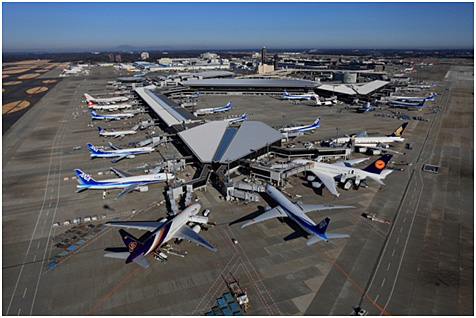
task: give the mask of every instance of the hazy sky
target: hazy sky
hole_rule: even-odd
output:
[[[90,3],[10,3],[2,2],[2,43],[4,52],[40,50],[57,51],[82,51],[111,49],[124,44],[140,47],[166,47],[178,49],[218,49],[259,48],[263,46],[270,48],[348,48],[352,49],[373,48],[407,48],[434,49],[457,48],[472,49],[474,44],[474,11],[472,2],[450,3],[354,3],[320,3],[314,2],[292,3],[275,2],[207,3],[155,3],[151,2],[135,3],[122,2]]]

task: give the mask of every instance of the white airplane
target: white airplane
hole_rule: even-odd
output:
[[[305,100],[316,99],[318,98],[316,94],[308,94],[296,95],[292,95],[288,94],[286,90],[284,90],[284,94],[283,98],[285,99],[292,100]]]
[[[98,105],[91,102],[88,102],[89,106],[90,109],[97,110],[102,110],[115,111],[121,109],[127,109],[132,108],[132,104],[127,103],[123,103],[107,105]]]
[[[200,96],[200,92],[197,92],[197,93],[189,95],[184,96],[187,98],[198,98]]]
[[[392,100],[403,101],[411,101],[415,102],[428,101],[433,101],[436,95],[434,92],[429,95],[430,96],[424,97],[406,96],[391,96],[388,98]]]
[[[366,152],[368,148],[373,149],[380,151],[388,151],[396,153],[400,153],[389,149],[389,143],[398,142],[404,142],[403,134],[405,130],[408,125],[408,122],[406,122],[401,125],[391,134],[387,136],[374,136],[368,137],[366,131],[363,131],[355,136],[340,137],[331,141],[334,143],[340,145],[345,144],[350,142],[354,146],[359,147],[359,152]]]
[[[416,109],[421,110],[424,106],[425,100],[420,101],[419,103],[415,102],[407,102],[395,100],[388,100],[389,103],[391,107],[396,107],[410,109]]]
[[[120,120],[124,118],[129,118],[134,117],[135,113],[125,113],[105,114],[97,114],[94,110],[90,109],[89,109],[91,116],[92,119],[101,120]]]
[[[86,143],[90,151],[90,157],[93,158],[98,157],[107,158],[111,158],[111,162],[115,163],[125,158],[131,159],[140,154],[145,154],[153,152],[155,149],[152,147],[146,146],[148,147],[127,148],[123,149],[115,146],[110,142],[109,143],[110,147],[114,150],[103,150],[99,149],[90,143]]]
[[[348,234],[338,233],[326,233],[327,228],[331,220],[327,217],[318,224],[317,224],[305,214],[312,211],[317,211],[348,208],[356,208],[352,206],[322,205],[318,204],[294,204],[289,200],[279,191],[274,187],[268,184],[266,187],[266,193],[274,200],[278,203],[278,206],[265,212],[242,225],[243,228],[256,223],[273,218],[280,218],[289,217],[307,233],[312,236],[306,241],[307,246],[323,240],[327,241],[330,239],[350,237]]]
[[[112,103],[125,102],[129,100],[129,98],[124,96],[115,97],[105,98],[95,98],[90,95],[86,93],[84,93],[84,95],[86,99],[87,102],[100,103]]]
[[[197,116],[202,115],[206,115],[213,114],[218,112],[222,112],[230,110],[231,108],[232,101],[229,101],[226,106],[214,108],[209,108],[196,110],[194,113]]]
[[[291,127],[282,128],[281,127],[280,132],[284,133],[288,132],[286,133],[302,132],[315,129],[315,128],[319,127],[321,117],[320,116],[310,125],[301,126]]]
[[[409,68],[405,68],[404,71],[405,72],[410,72],[414,70],[414,65],[413,65]]]
[[[106,137],[112,137],[116,138],[125,136],[126,135],[136,134],[137,132],[138,127],[139,129],[140,124],[139,124],[135,126],[130,130],[126,130],[118,131],[111,129],[113,130],[108,131],[98,126],[98,132],[99,136]]]
[[[75,192],[80,192],[89,189],[97,189],[101,190],[116,189],[124,189],[113,199],[116,200],[125,194],[126,194],[135,190],[139,190],[140,192],[144,192],[148,191],[148,185],[153,183],[164,182],[174,179],[174,175],[170,173],[157,173],[145,175],[134,176],[122,171],[111,167],[110,169],[120,177],[118,178],[110,179],[98,181],[94,180],[91,176],[75,168],[75,172],[78,177],[78,183],[77,188],[79,189]]]
[[[241,117],[237,118],[232,118],[224,119],[224,121],[228,121],[229,124],[231,124],[243,121],[247,119],[247,115],[245,112]]]
[[[170,220],[165,218],[159,221],[140,221],[118,222],[108,222],[104,225],[109,226],[131,228],[148,231],[142,238],[137,239],[133,236],[122,229],[119,232],[128,251],[122,252],[108,252],[103,256],[108,258],[124,259],[126,263],[134,262],[144,268],[150,267],[145,256],[159,248],[172,239],[187,240],[202,246],[215,252],[218,250],[198,234],[201,228],[199,224],[204,224],[208,223],[208,217],[197,216],[201,208],[200,204],[196,203],[188,207]],[[192,227],[189,227],[189,223],[196,224]]]
[[[321,180],[321,182],[315,182],[315,176],[308,176],[308,181],[312,182],[312,187],[319,188],[324,184],[331,193],[338,197],[339,195],[338,190],[337,192],[335,178],[344,184],[344,188],[349,188],[353,183],[357,188],[364,179],[369,178],[382,185],[385,184],[381,181],[394,170],[384,170],[393,155],[385,154],[367,167],[363,169],[355,168],[351,166],[369,159],[367,158],[363,158],[340,161],[331,164],[303,159],[297,159],[292,161],[292,165],[305,165],[309,164],[312,166],[310,170],[313,174]]]

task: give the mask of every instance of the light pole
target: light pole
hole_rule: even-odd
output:
[[[338,133],[340,129],[339,127],[336,127],[336,138],[335,147],[337,147]]]

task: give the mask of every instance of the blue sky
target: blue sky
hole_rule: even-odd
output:
[[[270,48],[310,48],[314,49],[337,48],[362,49],[369,48],[400,48],[433,49],[474,48],[474,10],[472,2],[452,3],[411,3],[355,3],[328,3],[310,2],[296,3],[278,2],[200,3],[196,2],[178,3],[151,2],[135,3],[122,2],[48,3],[14,3],[2,2],[2,44],[4,52],[40,50],[57,51],[82,51],[111,49],[121,45],[130,45],[138,47],[167,47],[171,49],[209,49]]]

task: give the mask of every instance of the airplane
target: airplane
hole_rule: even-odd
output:
[[[404,71],[405,72],[410,72],[414,70],[414,65],[413,65],[409,68],[405,68]]]
[[[316,204],[299,204],[293,203],[288,199],[278,190],[274,187],[268,184],[266,187],[266,193],[274,200],[278,203],[278,206],[269,210],[247,222],[242,225],[243,228],[256,223],[273,218],[281,218],[288,217],[292,220],[307,233],[312,236],[306,241],[307,246],[323,240],[327,242],[331,239],[349,237],[349,234],[337,233],[325,233],[330,222],[330,218],[327,217],[318,224],[317,224],[305,214],[312,211],[318,211],[335,209],[356,208],[353,206],[324,205]]]
[[[286,90],[284,90],[284,99],[295,100],[309,100],[313,98],[317,99],[316,94],[308,94],[296,95],[292,95],[288,94]]]
[[[226,106],[214,108],[199,109],[194,112],[195,116],[213,114],[217,112],[221,112],[230,110],[231,108],[232,101],[229,101]]]
[[[337,190],[335,179],[337,179],[344,184],[344,188],[347,189],[353,184],[358,187],[362,181],[368,178],[373,180],[381,185],[385,185],[382,180],[394,170],[384,170],[393,155],[385,154],[367,167],[363,169],[354,168],[353,165],[369,159],[367,158],[362,158],[339,161],[331,164],[322,162],[303,159],[296,159],[291,162],[292,165],[303,165],[310,164],[311,166],[310,170],[315,176],[309,176],[307,178],[311,183],[314,188],[319,188],[324,184],[330,192],[337,197],[340,195]],[[315,182],[315,177],[319,178],[322,182]]]
[[[115,111],[121,109],[127,109],[132,108],[132,105],[127,103],[114,104],[108,105],[98,105],[91,102],[88,102],[89,106],[90,109],[97,110],[102,110]]]
[[[151,184],[161,182],[167,182],[170,180],[174,179],[174,175],[170,173],[157,173],[145,175],[134,176],[112,167],[110,169],[120,177],[118,178],[96,181],[91,176],[78,169],[74,170],[78,178],[78,183],[76,192],[78,193],[88,189],[97,189],[101,190],[116,189],[124,189],[113,199],[116,200],[126,194],[135,190],[139,190],[140,192],[144,192],[148,191],[148,184]]]
[[[124,102],[129,100],[129,98],[124,96],[105,98],[95,98],[90,95],[86,93],[84,93],[86,100],[88,103],[90,101],[94,103],[111,103]]]
[[[130,118],[134,116],[136,114],[134,113],[126,113],[106,114],[97,114],[94,110],[90,109],[89,109],[92,119],[103,120],[119,120],[125,118]]]
[[[144,73],[135,74],[132,76],[137,78],[138,77],[143,77],[147,75],[147,74],[145,71]]]
[[[391,107],[395,107],[411,109],[416,109],[421,110],[424,106],[425,100],[420,101],[419,103],[413,102],[407,102],[395,100],[388,100],[389,103]]]
[[[368,148],[399,153],[395,151],[388,149],[389,147],[388,143],[399,142],[404,142],[403,134],[408,125],[408,122],[405,122],[392,132],[392,134],[385,136],[376,136],[368,137],[366,131],[361,132],[355,136],[349,137],[342,137],[332,140],[333,143],[338,144],[343,144],[351,142],[352,146],[359,147],[359,152],[365,152]]]
[[[149,232],[138,239],[122,229],[118,230],[128,251],[122,252],[108,252],[103,256],[108,258],[124,259],[126,264],[133,262],[147,269],[149,265],[145,257],[146,256],[172,239],[187,240],[202,246],[212,251],[217,252],[216,248],[198,234],[200,230],[199,224],[204,224],[208,223],[208,217],[197,216],[201,208],[200,204],[196,203],[185,209],[170,220],[164,219],[157,221],[140,221],[118,222],[113,221],[104,223],[107,226],[133,228]],[[186,224],[190,222],[198,223],[191,228]]]
[[[127,148],[125,149],[114,146],[110,141],[109,146],[115,150],[103,150],[99,149],[90,143],[86,143],[90,151],[90,158],[100,157],[107,158],[111,158],[111,162],[115,163],[125,158],[131,158],[129,159],[135,158],[136,155],[141,154],[145,154],[153,152],[155,150],[153,147]]]
[[[282,128],[281,127],[280,132],[285,133],[283,132],[291,133],[298,132],[302,132],[315,129],[315,128],[319,127],[321,117],[320,116],[310,125],[302,126],[290,127]]]
[[[137,129],[140,127],[140,123],[132,128],[132,130],[127,130],[117,131],[112,129],[111,131],[107,131],[99,126],[98,127],[98,132],[99,136],[106,137],[112,137],[116,138],[125,136],[126,135],[135,134],[137,133]]]
[[[412,101],[416,102],[427,101],[434,101],[434,99],[436,95],[436,93],[432,92],[429,96],[425,97],[420,97],[402,96],[394,96],[388,97],[392,100],[403,101]]]
[[[198,98],[200,96],[200,92],[197,92],[197,93],[189,95],[184,96],[187,98]]]
[[[231,124],[243,121],[247,119],[247,113],[244,113],[241,117],[237,118],[232,118],[224,119],[224,121],[228,121],[229,124]]]

